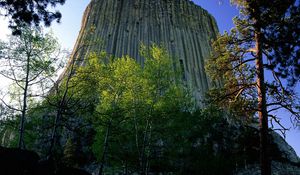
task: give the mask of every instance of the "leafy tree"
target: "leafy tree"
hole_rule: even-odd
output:
[[[104,165],[104,161],[106,160],[109,143],[111,136],[112,128],[115,128],[115,124],[116,125],[124,120],[125,116],[121,116],[127,111],[131,109],[130,105],[132,98],[136,96],[138,92],[137,90],[141,85],[141,67],[132,59],[128,57],[124,57],[119,59],[114,60],[111,58],[107,58],[106,54],[102,53],[100,57],[96,55],[91,55],[86,66],[78,70],[77,75],[80,81],[83,79],[96,84],[93,85],[98,93],[100,102],[95,110],[100,114],[100,118],[98,118],[101,122],[105,122],[106,128],[104,131],[102,127],[97,126],[97,129],[100,135],[105,137],[99,137],[104,139],[104,143],[99,145],[102,145],[102,153],[98,153],[99,155],[101,154],[102,158],[100,159],[101,163],[99,175],[103,172]],[[84,76],[85,78],[81,77]]]
[[[143,70],[143,77],[146,81],[144,91],[145,92],[147,101],[145,106],[147,112],[144,118],[144,123],[139,124],[144,127],[143,132],[144,134],[141,143],[141,172],[147,174],[150,166],[153,149],[156,145],[156,142],[161,142],[161,137],[160,131],[163,131],[165,127],[163,120],[167,122],[174,113],[182,111],[191,111],[193,105],[189,90],[184,85],[181,78],[182,73],[179,68],[177,62],[172,60],[166,49],[161,46],[153,45],[150,47],[141,46],[141,53],[145,59]]]
[[[13,29],[13,34],[20,34],[22,30],[20,29],[25,25],[32,25],[39,26],[40,22],[44,22],[45,26],[49,26],[53,20],[57,20],[57,22],[59,22],[61,18],[61,13],[57,11],[53,12],[48,10],[49,6],[54,7],[58,4],[63,5],[65,2],[65,0],[25,0],[27,1],[21,0],[16,1],[10,0],[1,0],[0,3],[0,9],[2,9],[3,14],[0,14],[0,15],[4,15],[5,17],[9,17],[9,28]]]
[[[6,99],[2,99],[3,104],[18,115],[20,115],[19,142],[18,141],[19,148],[24,149],[24,130],[25,122],[29,106],[35,104],[34,99],[39,99],[47,94],[52,85],[51,80],[57,70],[61,66],[60,61],[61,61],[60,52],[58,49],[58,44],[55,39],[51,34],[43,34],[41,30],[37,28],[33,29],[27,27],[22,30],[22,34],[17,36],[11,36],[9,42],[5,43],[1,43],[1,64],[2,68],[0,74],[13,83],[9,90],[11,104],[7,104]]]
[[[100,157],[100,174],[104,172],[104,163],[109,161],[122,166],[126,166],[128,171],[134,169],[135,172],[146,173],[149,171],[150,157],[156,142],[159,140],[159,134],[165,126],[161,124],[162,118],[168,118],[170,113],[182,110],[188,110],[190,103],[187,91],[180,82],[179,77],[180,73],[176,73],[173,63],[166,50],[159,47],[154,44],[151,48],[143,47],[141,51],[145,58],[145,62],[143,66],[139,65],[135,60],[127,56],[120,58],[113,58],[104,53],[96,54],[91,54],[85,65],[77,70],[74,81],[78,88],[93,94],[97,91],[98,103],[95,113],[94,124],[97,132],[95,140],[94,147],[96,157]],[[131,166],[136,168],[129,168]]]
[[[183,84],[181,77],[182,73],[177,62],[172,60],[168,52],[163,46],[153,45],[149,47],[142,45],[140,50],[141,54],[145,59],[145,62],[143,68],[143,77],[147,83],[146,90],[148,98],[152,100],[147,103],[156,110],[164,110],[170,108],[177,107],[182,110],[185,111],[191,110],[192,102],[191,102],[188,90]]]
[[[240,11],[240,15],[234,18],[235,27],[231,30],[230,34],[226,33],[218,38],[214,43],[214,48],[215,52],[208,62],[206,68],[213,79],[220,79],[224,82],[224,87],[220,89],[216,89],[210,92],[214,100],[221,102],[223,106],[235,107],[240,106],[239,111],[244,111],[257,112],[259,117],[260,141],[261,173],[264,175],[271,173],[270,162],[268,155],[268,122],[276,122],[286,130],[280,123],[278,119],[272,112],[282,108],[294,115],[296,119],[300,119],[297,95],[295,93],[295,87],[299,79],[299,56],[300,52],[299,47],[300,36],[298,23],[300,22],[299,13],[299,1],[294,0],[284,1],[277,0],[267,1],[249,0],[251,1],[235,0],[233,3],[239,7]],[[269,75],[266,81],[265,74]]]

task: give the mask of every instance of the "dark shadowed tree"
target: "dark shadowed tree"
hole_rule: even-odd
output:
[[[273,0],[267,1],[251,0],[247,1],[241,0],[235,0],[231,1],[240,8],[240,15],[234,18],[235,27],[231,30],[230,34],[226,33],[218,38],[214,43],[214,47],[215,53],[209,61],[206,67],[208,72],[214,79],[223,81],[224,87],[217,89],[211,90],[211,96],[214,101],[218,101],[220,105],[228,107],[237,107],[241,111],[248,111],[258,113],[260,133],[260,145],[261,171],[262,175],[271,175],[271,170],[268,149],[269,140],[268,135],[269,128],[268,123],[276,122],[285,130],[278,119],[272,112],[280,109],[284,109],[292,114],[295,118],[299,120],[299,111],[298,98],[295,89],[300,77],[300,65],[299,67],[300,45],[300,13],[299,1],[293,0],[281,1],[283,0]],[[270,76],[265,77],[265,73]]]
[[[58,10],[54,12],[49,10],[49,6],[52,7],[56,7],[57,4],[63,5],[65,2],[65,0],[1,0],[0,3],[0,9],[3,9],[1,10],[0,15],[2,15],[9,18],[9,26],[12,30],[13,34],[20,34],[21,32],[21,28],[24,24],[29,25],[33,25],[37,26],[42,22],[43,22],[45,26],[49,26],[54,19],[58,22],[59,22],[61,18],[61,14]]]
[[[51,133],[50,144],[47,156],[49,158],[53,157],[53,152],[56,145],[60,140],[60,134],[58,130],[63,128],[67,122],[62,121],[65,115],[71,118],[70,116],[76,116],[75,111],[79,111],[84,109],[88,112],[89,107],[93,106],[95,102],[93,101],[96,95],[87,96],[91,94],[86,91],[84,93],[81,89],[77,88],[78,84],[74,83],[75,74],[78,69],[78,65],[80,65],[83,61],[79,56],[80,52],[90,46],[95,45],[102,45],[101,41],[98,39],[94,39],[93,41],[89,40],[84,41],[78,48],[78,49],[71,54],[71,57],[64,71],[59,78],[55,83],[51,90],[50,94],[47,98],[47,102],[51,107],[55,109],[55,114],[53,126]],[[89,35],[93,34],[94,30],[93,26],[90,30],[84,31]]]

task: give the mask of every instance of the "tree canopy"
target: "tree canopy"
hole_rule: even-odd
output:
[[[1,99],[2,104],[7,108],[13,112],[13,115],[20,115],[19,144],[19,148],[24,149],[24,132],[25,118],[31,105],[38,101],[47,95],[49,90],[53,85],[53,78],[58,70],[62,67],[61,53],[59,49],[59,46],[55,38],[50,33],[44,34],[40,28],[36,28],[24,27],[20,35],[15,36],[11,36],[9,42],[0,42],[0,66],[1,64],[0,75],[2,76],[12,84],[7,92],[1,92],[9,95],[9,99],[3,97]],[[6,102],[9,100],[10,103]]]
[[[287,79],[291,85],[299,82],[300,76],[300,51],[299,47],[300,43],[300,26],[298,25],[300,20],[300,2],[297,0],[290,0],[282,1],[278,0],[262,1],[252,0],[248,1],[238,0],[233,0],[231,1],[240,7],[241,12],[239,20],[235,19],[235,23],[239,28],[236,30],[243,31],[243,37],[237,38],[237,42],[250,44],[249,39],[254,37],[256,28],[259,26],[262,34],[262,45],[263,53],[266,59],[265,67],[273,72],[281,78]]]
[[[279,119],[274,115],[274,111],[281,109],[288,111],[296,121],[300,119],[299,99],[295,88],[300,79],[299,74],[299,64],[300,44],[299,21],[300,23],[299,12],[300,8],[299,1],[294,0],[284,1],[277,0],[267,1],[252,0],[248,1],[238,0],[232,2],[240,8],[240,15],[234,18],[235,27],[230,32],[219,36],[213,45],[215,51],[209,60],[206,69],[213,79],[223,81],[224,85],[222,88],[212,90],[210,95],[214,101],[218,101],[219,105],[225,106],[243,113],[247,116],[246,110],[258,114],[260,131],[261,155],[261,166],[262,174],[270,174],[270,162],[267,148],[269,143],[268,132],[269,128],[268,124],[275,122],[284,130],[288,130],[281,124]]]
[[[98,157],[101,164],[100,173],[101,174],[107,161],[111,161],[121,163],[117,160],[127,154],[133,155],[132,160],[137,161],[138,171],[145,174],[149,169],[150,153],[154,144],[159,138],[159,132],[163,130],[164,126],[160,124],[163,120],[167,120],[171,113],[182,111],[188,111],[192,109],[191,100],[188,92],[180,81],[179,74],[173,66],[173,62],[166,50],[155,45],[149,48],[144,46],[140,50],[145,59],[143,67],[137,63],[134,59],[127,56],[120,58],[109,57],[105,52],[91,54],[88,58],[85,66],[79,68],[76,72],[74,79],[74,83],[84,93],[91,92],[91,96],[99,97],[93,121],[97,132],[93,146],[95,154]],[[119,147],[120,142],[128,143]],[[116,151],[120,157],[116,156]]]
[[[1,0],[0,3],[0,9],[3,9],[0,13],[0,15],[2,15],[9,18],[9,28],[11,28],[13,32],[13,34],[20,34],[21,32],[21,27],[25,25],[33,25],[37,26],[42,22],[43,22],[45,26],[49,26],[54,19],[58,22],[59,22],[61,18],[61,14],[58,10],[54,12],[49,10],[49,6],[52,7],[56,7],[57,4],[63,5],[65,2],[65,0]]]

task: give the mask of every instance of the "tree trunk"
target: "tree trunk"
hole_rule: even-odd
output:
[[[139,138],[138,131],[139,133],[138,128],[138,126],[136,114],[136,110],[134,108],[134,112],[133,116],[134,120],[135,136],[135,142],[136,148],[138,155],[139,165],[138,163],[139,169],[138,167],[139,171],[141,171],[142,163],[142,157],[140,149]]]
[[[18,148],[20,149],[24,149],[25,146],[24,141],[24,130],[25,120],[27,108],[27,96],[29,81],[29,77],[30,67],[29,62],[30,64],[30,55],[27,55],[26,66],[26,75],[24,88],[23,95],[23,106],[21,114],[21,119],[19,131],[19,137]]]
[[[60,106],[58,110],[57,108],[57,111],[54,123],[54,127],[51,135],[50,146],[48,152],[47,158],[49,159],[52,155],[53,153],[53,149],[55,145],[56,138],[56,134],[58,126],[59,120],[60,122],[61,114],[61,108]]]
[[[261,29],[257,27],[255,36],[256,48],[256,65],[257,81],[258,103],[259,128],[260,130],[260,157],[261,171],[261,175],[271,175],[271,163],[269,159],[268,146],[268,116],[266,102],[266,89],[264,81],[264,70],[263,66],[262,45],[262,36],[260,30]]]
[[[148,175],[149,173],[150,167],[149,156],[151,152],[151,144],[150,146],[151,142],[150,144],[152,131],[151,122],[149,125],[149,133],[147,139],[148,137],[147,149],[148,147],[147,152],[147,153],[145,157],[145,174]]]
[[[140,166],[140,174],[142,175],[146,175],[146,152],[148,141],[148,129],[150,125],[149,124],[149,119],[146,119],[146,124],[144,132],[142,146],[141,151]]]
[[[110,120],[109,124],[108,124],[105,137],[104,142],[104,146],[102,155],[100,168],[99,171],[99,175],[102,175],[103,173],[104,168],[104,164],[107,152],[108,146],[108,140],[111,127],[112,123],[112,120]]]
[[[67,96],[69,85],[69,81],[70,81],[73,69],[73,65],[72,65],[70,73],[68,77],[67,78],[65,90],[62,98],[57,105],[57,110],[54,123],[53,130],[51,136],[50,145],[47,157],[50,158],[52,155],[56,140],[59,140],[56,137],[56,135],[60,120],[62,116],[62,113],[66,105],[65,103]],[[57,87],[57,91],[58,93],[58,88],[60,87]]]
[[[66,73],[69,73],[66,80],[66,84],[64,92],[62,97],[56,107],[57,109],[52,133],[51,135],[50,146],[49,148],[47,157],[49,158],[51,157],[53,152],[53,148],[55,147],[55,143],[57,139],[56,138],[56,134],[59,124],[60,120],[62,116],[62,113],[66,106],[66,100],[69,88],[69,84],[72,77],[75,66],[76,58],[78,51],[84,47],[82,46],[73,54],[74,58],[75,59],[72,59],[70,63],[71,67],[69,67],[66,69]],[[59,78],[58,83],[56,89],[56,93],[59,94],[59,87],[60,89],[59,82],[63,80]],[[68,69],[69,68],[71,69]],[[67,72],[68,71],[70,72]]]

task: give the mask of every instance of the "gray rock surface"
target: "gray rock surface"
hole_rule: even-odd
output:
[[[139,48],[141,44],[150,45],[154,43],[162,45],[169,51],[174,60],[174,64],[180,65],[184,72],[183,76],[187,83],[193,90],[195,98],[199,101],[212,84],[205,73],[204,68],[205,59],[210,56],[211,46],[212,39],[217,37],[218,29],[214,18],[205,10],[188,0],[92,0],[86,9],[82,21],[82,27],[75,45],[71,59],[77,58],[82,59],[90,53],[104,50],[108,53],[117,57],[128,55],[134,58],[142,65],[144,60],[139,53]],[[88,40],[95,40],[98,39],[102,40],[103,44],[98,44],[82,48],[83,43]]]
[[[299,175],[300,173],[300,167],[298,166],[292,165],[288,163],[285,163],[274,161],[272,163],[272,175]],[[259,164],[254,164],[256,165],[251,165],[247,167],[247,169],[240,170],[233,174],[236,175],[260,175],[260,168]]]
[[[275,143],[282,154],[282,157],[294,163],[299,163],[300,161],[300,160],[295,151],[279,134],[275,132],[272,132],[271,134],[273,139],[274,145]]]

